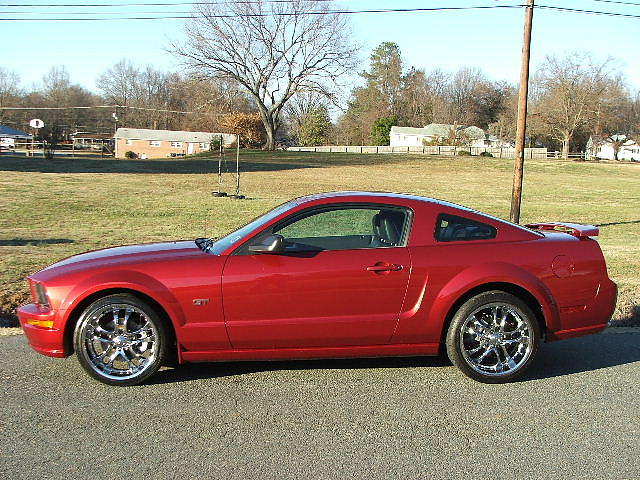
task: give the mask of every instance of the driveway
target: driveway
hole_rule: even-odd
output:
[[[7,479],[82,478],[326,479],[529,478],[640,478],[640,331],[622,331],[544,345],[530,375],[521,382],[505,385],[485,385],[469,380],[440,358],[349,360],[196,365],[160,371],[153,384],[126,388],[109,387],[90,380],[73,358],[53,359],[34,354],[27,346],[23,335],[0,337],[0,381],[2,388],[0,476]]]

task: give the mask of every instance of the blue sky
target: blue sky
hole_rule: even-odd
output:
[[[127,58],[139,65],[150,64],[162,70],[175,70],[180,68],[177,60],[165,50],[171,39],[180,39],[184,20],[126,21],[104,22],[0,22],[0,39],[3,49],[2,67],[18,72],[24,88],[29,88],[53,66],[65,65],[70,73],[72,81],[95,91],[95,82],[100,73],[121,59]],[[425,69],[439,68],[454,71],[463,66],[478,66],[492,78],[518,82],[522,36],[523,8],[447,12],[360,14],[350,16],[354,39],[364,47],[362,53],[362,71],[367,67],[366,60],[372,48],[384,41],[396,42],[400,46],[406,64]],[[536,9],[533,34],[532,69],[540,65],[546,55],[561,55],[574,51],[587,51],[597,58],[616,57],[620,71],[634,89],[640,89],[640,18],[619,18]],[[352,9],[429,7],[485,5],[514,5],[522,2],[515,0],[398,0],[392,1],[347,0],[336,3],[341,7]],[[626,0],[639,5],[625,5],[604,0],[536,0],[537,4],[640,15],[640,0]],[[69,9],[45,7],[31,8],[10,8],[5,5],[13,2],[0,3],[0,18],[19,17],[40,18],[68,16]],[[115,9],[125,15],[153,12],[167,13],[188,12],[190,8],[184,4],[162,7],[122,7]],[[98,3],[89,1],[25,0],[21,3],[39,4],[66,3]],[[114,10],[106,8],[72,8],[77,12],[105,12]],[[127,0],[106,0],[99,3],[123,3]],[[7,54],[7,46],[12,46],[17,52]],[[130,0],[131,4],[146,0]],[[5,12],[23,12],[10,15]]]

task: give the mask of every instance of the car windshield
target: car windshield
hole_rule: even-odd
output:
[[[291,208],[295,201],[289,201],[275,208],[256,218],[242,227],[214,241],[205,243],[203,250],[208,253],[219,255],[235,243],[246,236],[253,231],[256,230],[285,211]]]

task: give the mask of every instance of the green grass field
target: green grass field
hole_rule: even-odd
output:
[[[476,157],[457,158],[410,155],[367,155],[241,151],[241,191],[248,199],[213,198],[210,193],[218,188],[217,161],[201,157],[193,159],[121,160],[92,157],[57,158],[52,161],[0,154],[0,315],[8,319],[17,305],[27,300],[26,275],[59,259],[83,251],[122,244],[222,235],[268,209],[293,197],[315,192],[337,190],[370,190],[404,192],[429,196],[457,203],[504,218],[509,216],[513,161]],[[598,224],[601,231],[600,241],[608,263],[610,275],[620,286],[619,306],[616,316],[620,323],[640,323],[640,164],[606,164],[571,162],[556,160],[533,160],[526,163],[522,222],[558,220]],[[224,190],[231,193],[236,189],[233,173],[224,173]],[[230,153],[227,171],[235,168]]]

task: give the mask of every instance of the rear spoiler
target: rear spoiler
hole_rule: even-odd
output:
[[[526,224],[525,227],[532,229],[557,231],[571,234],[575,237],[580,238],[595,236],[598,236],[599,232],[598,227],[591,225],[585,225],[572,223],[556,222],[546,222],[544,223],[540,223]]]

